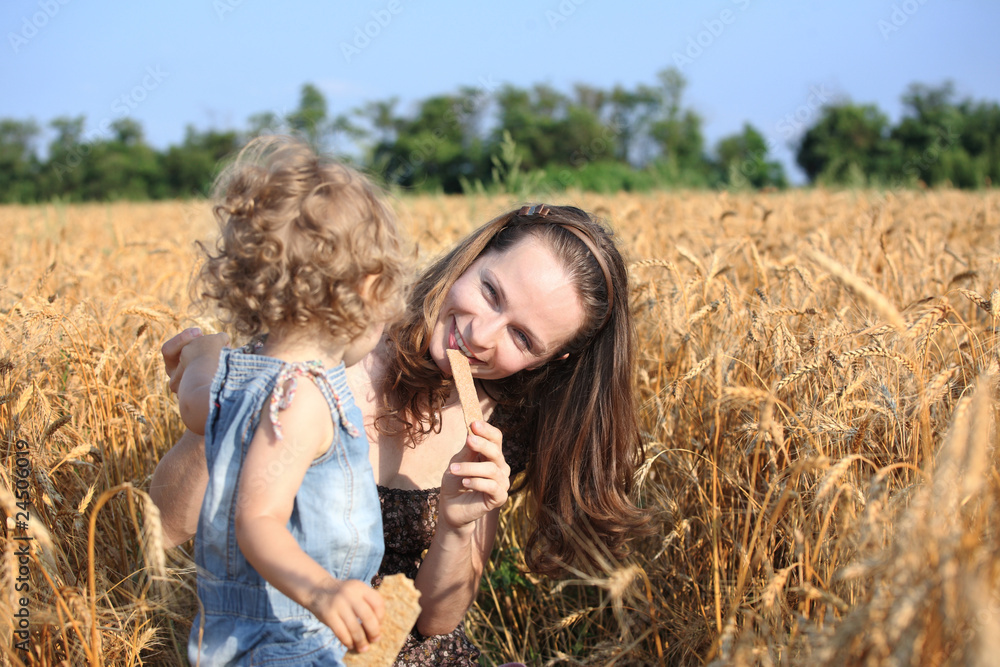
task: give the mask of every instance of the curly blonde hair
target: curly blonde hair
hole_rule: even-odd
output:
[[[288,136],[269,136],[251,140],[216,180],[214,190],[214,213],[221,230],[213,252],[202,246],[207,256],[198,276],[202,297],[213,301],[221,308],[223,320],[241,334],[248,336],[296,327],[318,328],[334,339],[352,340],[372,324],[394,320],[402,311],[410,275],[396,218],[384,199],[384,193],[359,172],[343,164],[322,158],[304,143]],[[365,278],[372,275],[376,277],[362,295]]]

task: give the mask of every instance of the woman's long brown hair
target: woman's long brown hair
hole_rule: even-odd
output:
[[[626,266],[608,231],[579,208],[551,206],[543,217],[513,211],[494,219],[470,235],[424,272],[411,294],[405,318],[388,331],[385,379],[381,388],[387,409],[376,422],[380,432],[402,434],[415,441],[439,427],[437,415],[453,387],[430,357],[428,335],[453,284],[483,252],[503,252],[529,236],[553,250],[576,285],[587,315],[580,333],[542,367],[489,383],[487,390],[498,402],[498,407],[513,417],[503,436],[526,446],[528,457],[526,470],[516,487],[529,491],[533,530],[528,540],[527,564],[536,572],[554,574],[586,552],[583,544],[593,534],[617,557],[624,555],[627,539],[646,524],[646,515],[633,501],[634,475],[643,458],[633,386],[635,362],[635,334],[628,307],[628,283]],[[585,243],[565,228],[568,224],[583,232],[603,256],[613,290],[609,314],[606,274]]]

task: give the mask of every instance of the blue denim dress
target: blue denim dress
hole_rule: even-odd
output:
[[[293,365],[274,358],[225,349],[211,389],[211,405],[206,429],[205,450],[209,476],[195,542],[198,592],[202,608],[194,622],[187,647],[191,665],[340,665],[346,649],[326,625],[262,578],[245,559],[237,543],[235,531],[236,494],[240,472],[251,439],[277,385],[287,390],[286,401],[295,391],[288,372]],[[359,408],[355,405],[342,365],[318,373],[313,378],[299,377],[298,381],[316,381],[327,400],[337,434],[329,450],[311,464],[296,496],[288,528],[303,550],[337,579],[359,579],[368,583],[376,573],[384,552],[380,505]],[[199,647],[200,622],[205,624]]]

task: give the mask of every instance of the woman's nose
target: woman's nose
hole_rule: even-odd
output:
[[[472,345],[480,349],[484,349],[490,347],[492,342],[495,341],[499,331],[502,330],[503,325],[502,318],[495,317],[480,317],[473,321],[468,342]]]

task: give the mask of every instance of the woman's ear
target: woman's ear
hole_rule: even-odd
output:
[[[564,360],[568,358],[569,354],[568,351],[561,356],[557,358],[560,360]]]

